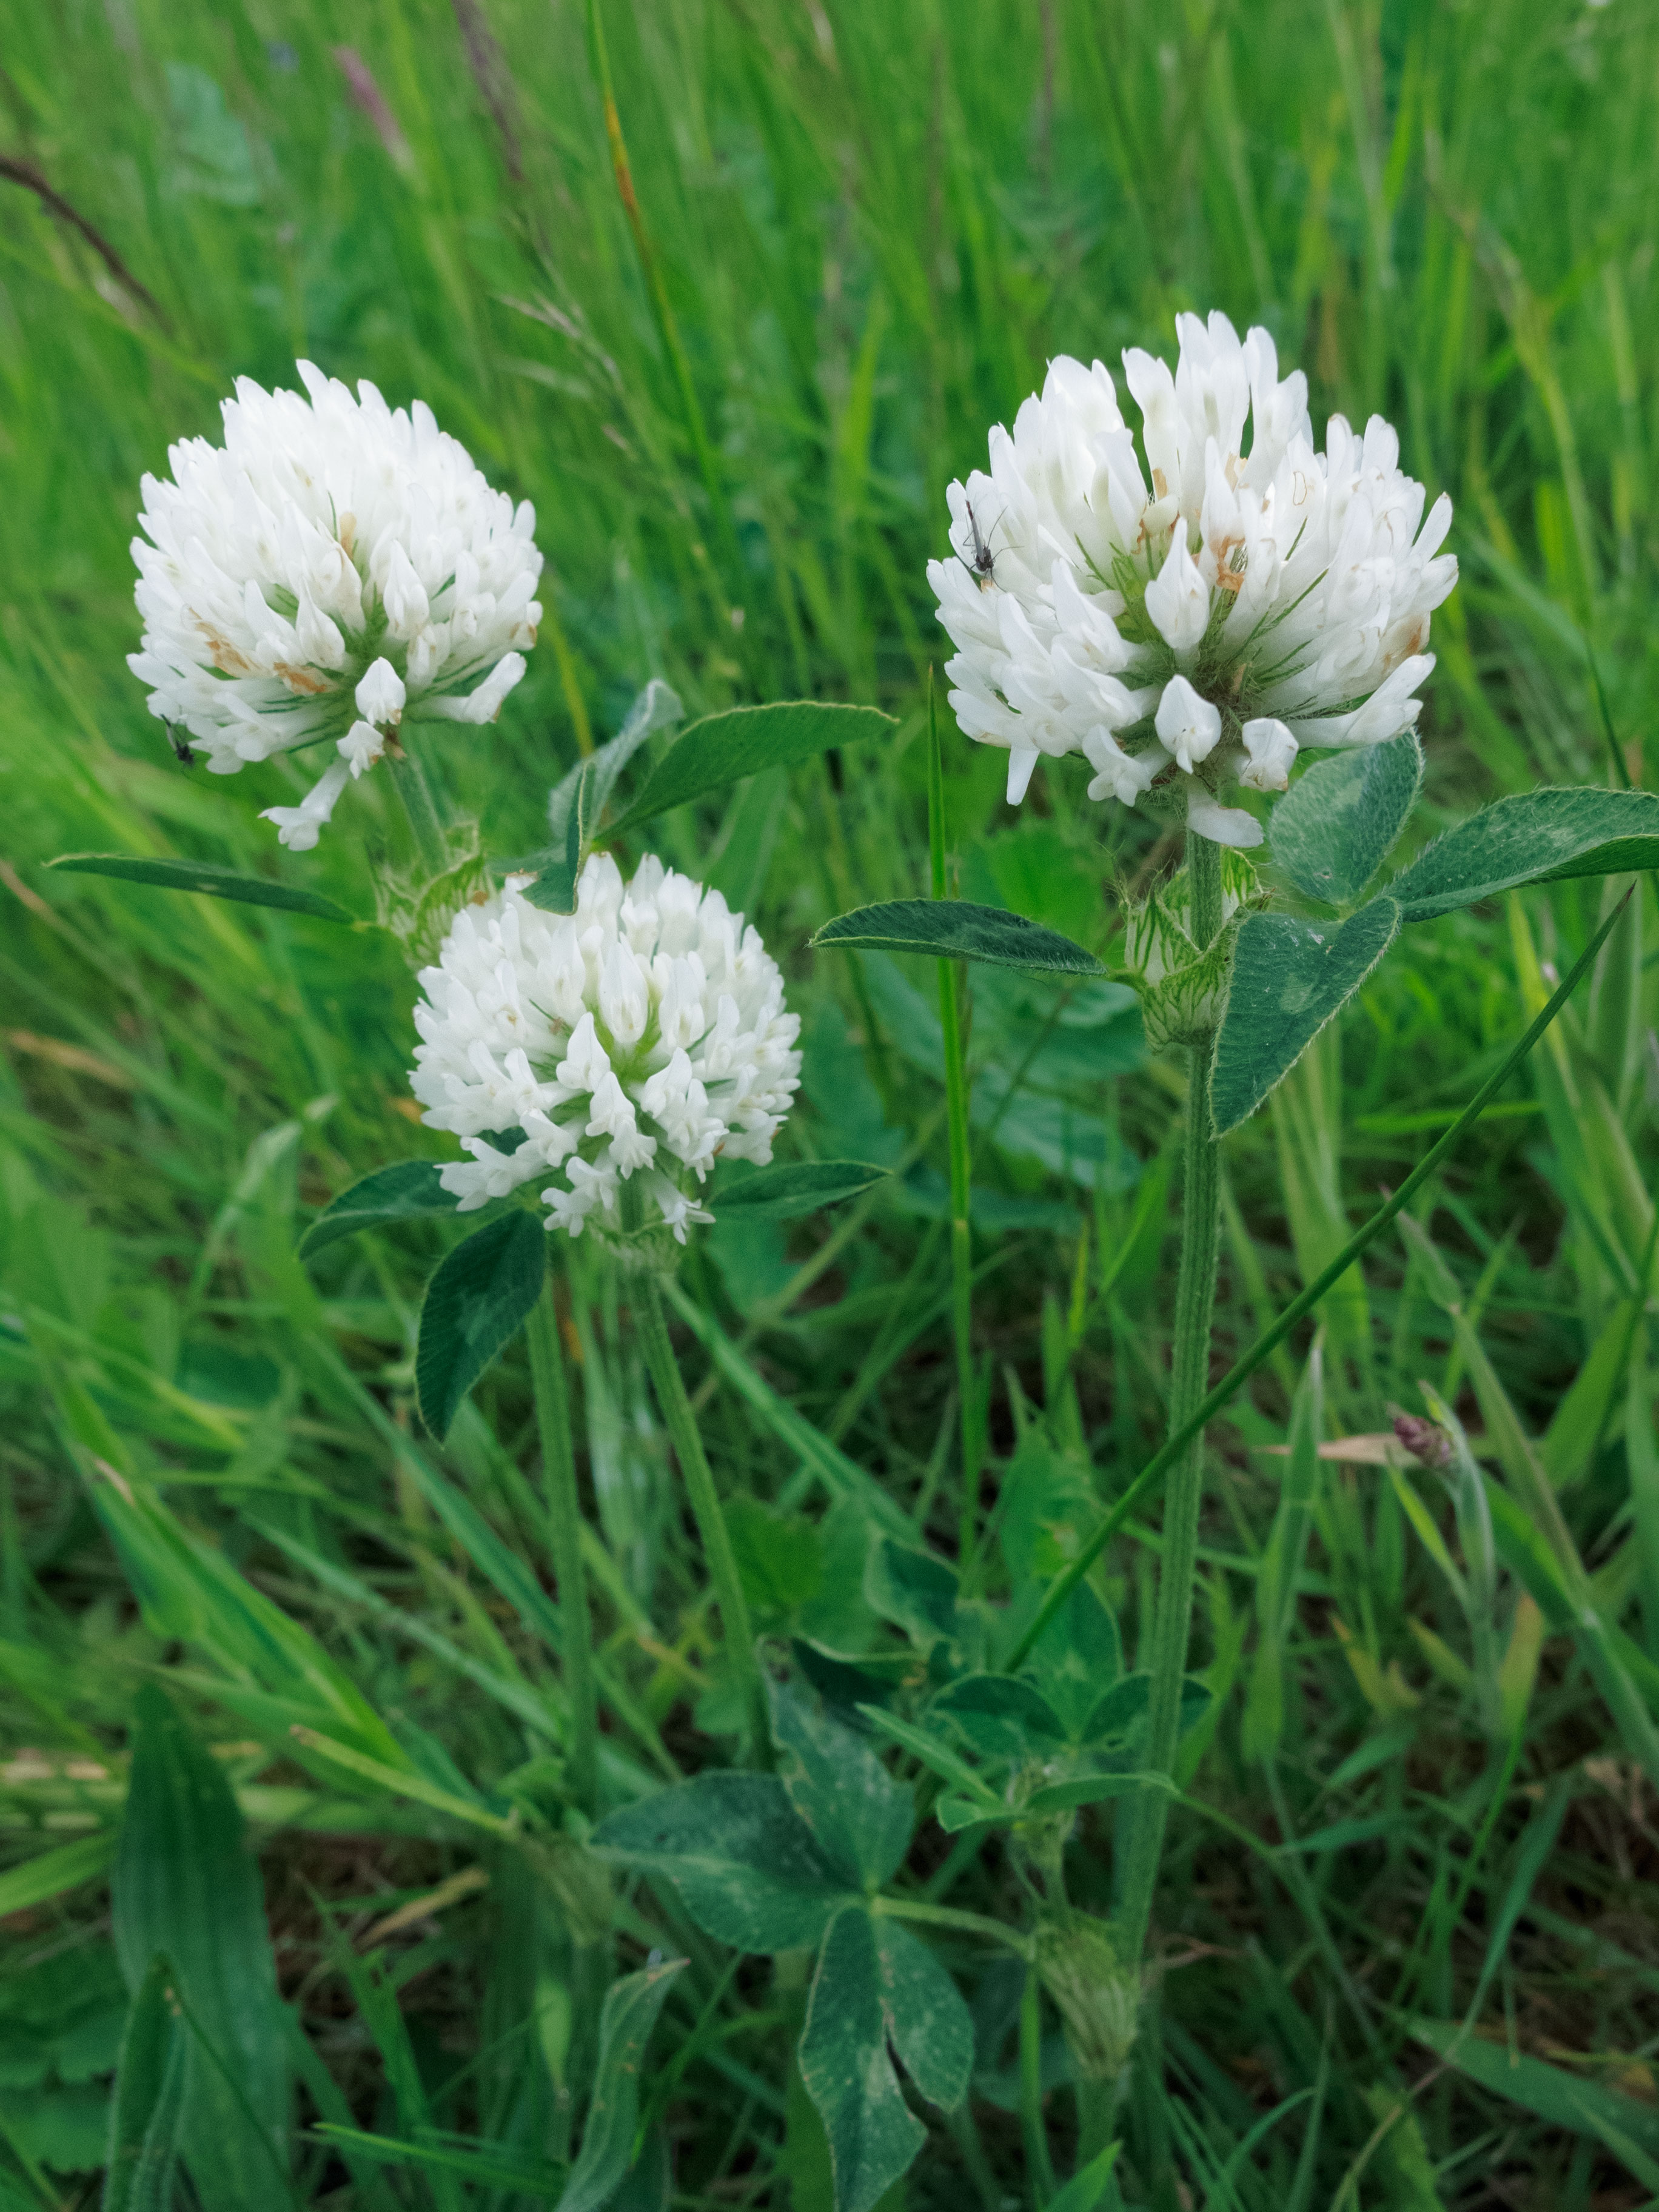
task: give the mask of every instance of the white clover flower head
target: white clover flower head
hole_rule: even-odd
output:
[[[266,391],[244,378],[223,408],[224,445],[187,439],[170,448],[168,478],[143,477],[143,536],[132,541],[143,641],[128,665],[149,688],[151,713],[185,729],[216,774],[303,746],[325,745],[331,754],[318,785],[300,806],[268,809],[283,844],[308,849],[347,782],[374,767],[408,710],[467,723],[491,721],[523,672],[542,612],[534,593],[543,560],[533,542],[534,510],[495,491],[422,402],[394,411],[367,380],[353,392],[301,361],[304,393]]]
[[[642,1228],[665,1228],[683,1244],[689,1224],[713,1220],[695,1194],[718,1158],[765,1163],[799,1082],[799,1018],[785,1010],[781,975],[756,932],[721,897],[647,857],[626,885],[611,858],[595,854],[581,870],[574,915],[543,913],[522,896],[530,876],[510,877],[502,890],[457,915],[434,966],[422,971],[415,1021],[422,1038],[410,1081],[428,1126],[456,1134],[471,1158],[443,1167],[441,1182],[467,1212],[536,1181],[552,1224],[578,1237],[590,1225],[614,1236],[623,1231],[623,1186],[637,1176]]]
[[[1425,489],[1400,470],[1397,434],[1375,416],[1360,435],[1336,416],[1316,450],[1302,373],[1280,378],[1273,340],[1259,327],[1241,340],[1225,315],[1178,316],[1176,368],[1132,348],[1122,357],[1126,384],[1141,414],[1140,453],[1106,367],[1059,357],[1007,429],[990,431],[988,468],[947,488],[953,558],[928,564],[942,623],[957,649],[946,665],[951,704],[965,734],[1009,751],[1009,803],[1023,798],[1037,759],[1082,751],[1094,770],[1089,797],[1184,806],[1190,828],[1235,847],[1260,842],[1261,827],[1246,811],[1218,803],[1228,778],[1260,790],[1284,789],[1297,750],[1376,744],[1416,723],[1431,616],[1456,582],[1455,557],[1440,551],[1451,522],[1450,500],[1442,495],[1425,519]]]

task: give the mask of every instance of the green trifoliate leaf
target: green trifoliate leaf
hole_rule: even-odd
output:
[[[611,2200],[631,2165],[638,2114],[641,2069],[645,2047],[672,1983],[689,1962],[683,1959],[649,1967],[613,1984],[605,1995],[600,2021],[599,2057],[580,2153],[558,2202],[562,2212],[596,2212]]]
[[[619,835],[675,806],[763,770],[795,766],[825,751],[872,738],[893,727],[892,718],[871,707],[803,701],[734,708],[706,718],[689,726],[655,767],[637,799],[613,827]]]
[[[812,939],[813,946],[925,954],[1040,973],[1098,976],[1104,972],[1095,956],[1057,933],[1002,909],[960,900],[915,900],[890,901],[856,909],[828,922]]]
[[[798,2058],[804,2083],[823,2120],[830,2144],[836,2212],[868,2212],[910,2165],[926,2138],[926,2130],[909,2111],[893,2069],[890,2045],[925,2098],[950,2108],[959,2103],[967,2086],[973,2051],[972,2019],[950,1978],[908,1931],[856,1906],[843,1912],[828,1931],[815,1976]]]
[[[712,1202],[722,1219],[729,1216],[747,1221],[794,1218],[857,1196],[886,1177],[889,1169],[855,1161],[785,1162],[764,1168],[714,1194]]]
[[[1346,905],[1359,896],[1394,845],[1417,799],[1422,778],[1422,750],[1414,732],[1407,730],[1387,742],[1334,755],[1307,769],[1273,811],[1267,836],[1273,859],[1282,872],[1305,896],[1332,905]]]
[[[446,1255],[428,1285],[419,1322],[416,1361],[416,1391],[422,1419],[434,1437],[445,1437],[466,1394],[520,1328],[540,1294],[546,1269],[546,1231],[529,1212],[516,1209],[482,1228]]]
[[[1238,930],[1231,980],[1216,1051],[1212,1079],[1212,1109],[1216,1130],[1223,1135],[1249,1117],[1324,1027],[1361,987],[1389,947],[1400,925],[1400,909],[1390,895],[1373,901],[1342,925],[1318,925],[1283,915],[1252,914]]]
[[[705,1932],[736,1948],[762,1953],[814,1943],[854,1892],[793,1807],[781,1779],[769,1775],[711,1771],[609,1816],[594,1832],[593,1847],[602,1856],[673,1882],[690,1917]]]
[[[890,1878],[902,1861],[915,1824],[914,1796],[890,1776],[868,1740],[834,1717],[788,1684],[770,1685],[772,1732],[779,1753],[779,1772],[792,1804],[846,1886],[855,1890],[878,1887]]]
[[[1531,882],[1659,869],[1659,795],[1646,792],[1580,788],[1541,790],[1504,799],[1437,839],[1387,887],[1407,923],[1426,920]]]
[[[363,1230],[398,1221],[453,1213],[458,1201],[442,1188],[439,1165],[425,1161],[404,1161],[372,1171],[331,1202],[304,1234],[297,1249],[297,1256],[307,1260],[330,1244]]]
[[[46,865],[66,872],[94,874],[163,888],[188,890],[232,901],[300,913],[338,922],[356,923],[359,918],[336,902],[312,890],[238,872],[217,864],[173,858],[149,859],[116,854],[75,854],[60,856]]]
[[[946,1687],[933,1702],[933,1713],[949,1717],[981,1756],[1002,1759],[1049,1757],[1066,1742],[1067,1730],[1047,1698],[1030,1681],[1004,1674],[977,1674],[962,1677]]]

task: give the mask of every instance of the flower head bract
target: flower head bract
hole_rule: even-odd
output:
[[[515,877],[484,902],[464,908],[450,928],[436,966],[422,970],[416,1021],[422,1037],[410,1083],[429,1126],[457,1134],[471,1159],[444,1167],[441,1182],[467,1212],[540,1176],[553,1224],[579,1236],[588,1222],[613,1233],[623,1227],[623,1186],[639,1176],[641,1226],[666,1225],[683,1243],[687,1224],[713,1219],[694,1194],[718,1158],[764,1164],[799,1082],[799,1018],[785,1010],[781,974],[756,932],[720,896],[647,857],[627,884],[609,856],[594,854],[582,869],[573,915],[544,913],[522,896],[530,877]]]
[[[1183,801],[1190,827],[1224,844],[1259,843],[1261,827],[1247,811],[1218,803],[1226,782],[1282,791],[1297,750],[1382,742],[1415,723],[1427,674],[1430,616],[1455,583],[1455,558],[1440,552],[1452,515],[1443,495],[1424,520],[1425,489],[1400,470],[1397,434],[1376,416],[1360,434],[1334,416],[1322,453],[1314,447],[1303,374],[1280,378],[1273,339],[1259,327],[1241,341],[1226,317],[1179,316],[1176,369],[1133,348],[1123,356],[1126,383],[1142,415],[1139,453],[1106,367],[1060,357],[1007,430],[991,430],[988,468],[948,487],[953,558],[928,564],[941,620],[958,649],[947,665],[952,708],[967,735],[1009,750],[1008,799],[1022,799],[1038,757],[1083,752],[1094,771],[1090,797]]]
[[[497,492],[421,402],[394,411],[366,380],[356,393],[300,362],[306,396],[240,380],[223,406],[224,444],[184,440],[169,449],[169,478],[143,477],[143,536],[133,541],[143,642],[128,665],[150,689],[150,711],[185,731],[217,774],[306,745],[325,748],[322,777],[300,806],[267,809],[284,845],[309,849],[346,784],[378,762],[407,712],[478,725],[493,720],[523,672],[542,612],[534,593],[543,560],[533,542],[534,510]]]

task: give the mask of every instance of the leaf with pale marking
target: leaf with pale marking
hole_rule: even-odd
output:
[[[1422,780],[1422,751],[1414,731],[1407,730],[1385,743],[1353,749],[1321,760],[1304,772],[1273,810],[1267,834],[1275,865],[1304,896],[1333,905],[1346,905],[1358,896],[1391,849],[1415,803]]]
[[[683,1958],[646,1968],[612,1984],[606,1993],[600,2018],[599,2063],[579,2154],[558,2203],[561,2212],[598,2212],[613,2196],[632,2164],[635,2132],[638,2118],[641,2066],[647,2043],[671,1984],[689,1962]]]
[[[1403,922],[1415,922],[1477,902],[1527,883],[1659,869],[1659,795],[1646,792],[1569,788],[1540,790],[1503,799],[1435,840],[1388,887],[1388,896],[1399,905]]]
[[[803,2081],[823,2123],[830,2145],[836,2212],[867,2212],[909,2166],[926,2138],[926,2130],[908,2108],[893,2067],[890,2045],[924,2097],[951,2110],[959,2104],[968,2085],[973,2055],[973,2027],[966,2006],[948,1974],[908,1930],[887,1920],[875,1921],[861,1905],[842,1912],[826,1934],[813,1983],[798,2058]]]
[[[1324,1027],[1362,986],[1389,946],[1400,925],[1400,911],[1390,895],[1373,901],[1340,926],[1319,925],[1284,915],[1251,914],[1239,927],[1229,994],[1216,1048],[1212,1080],[1212,1111],[1217,1133],[1224,1134],[1248,1118]]]
[[[594,1831],[593,1847],[600,1856],[672,1881],[693,1921],[707,1933],[736,1948],[758,1952],[787,1949],[814,1942],[849,1897],[851,1886],[793,1807],[781,1781],[773,1775],[710,1771],[611,1814]]]
[[[779,1772],[792,1803],[846,1885],[855,1889],[880,1886],[890,1878],[902,1860],[915,1822],[913,1794],[890,1777],[867,1739],[827,1712],[805,1693],[786,1683],[769,1685],[772,1732],[779,1753]]]

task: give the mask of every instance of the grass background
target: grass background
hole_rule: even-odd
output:
[[[1062,351],[1170,350],[1176,311],[1219,305],[1308,368],[1316,416],[1383,410],[1401,426],[1404,462],[1455,501],[1462,580],[1436,627],[1421,832],[1536,782],[1638,780],[1658,666],[1650,502],[1659,19],[1626,2],[1085,7],[1079,0],[663,0],[604,9],[639,198],[713,453],[704,466],[665,357],[609,163],[580,11],[571,1],[6,0],[0,52],[0,1823],[23,1874],[41,1850],[90,1847],[78,1880],[4,1889],[0,2186],[19,2204],[96,2202],[111,2075],[125,2006],[97,1841],[118,1819],[138,1686],[159,1667],[218,1747],[259,1845],[278,1981],[311,2052],[301,2112],[541,2149],[569,2123],[550,2020],[583,1998],[558,1900],[393,1794],[325,1792],[283,1762],[293,1715],[222,1602],[117,1554],[94,1461],[112,1464],[202,1555],[231,1563],[430,1753],[499,1802],[556,1802],[547,1729],[526,1728],[476,1675],[512,1675],[556,1714],[556,1672],[377,1427],[404,1421],[426,1231],[339,1249],[312,1279],[290,1252],[307,1210],[382,1159],[436,1149],[404,1114],[411,983],[391,956],[316,923],[49,877],[41,864],[68,849],[182,851],[269,866],[280,763],[212,781],[173,763],[123,656],[137,644],[127,548],[144,472],[173,436],[210,434],[235,374],[284,380],[295,356],[422,398],[496,481],[536,503],[550,607],[531,673],[488,740],[443,757],[506,855],[535,841],[545,789],[664,675],[692,708],[808,693],[876,702],[899,717],[892,742],[662,826],[661,850],[721,884],[784,959],[809,1040],[800,1148],[915,1159],[808,1279],[823,1224],[716,1233],[689,1265],[692,1291],[761,1371],[909,1505],[947,1530],[956,1514],[941,1445],[951,1419],[940,1093],[926,1009],[904,969],[814,962],[805,936],[830,913],[926,885],[921,683],[939,646],[921,565],[944,546],[943,490]],[[1268,1846],[1313,1837],[1272,1863],[1206,1823],[1178,1819],[1161,1902],[1164,2085],[1144,2061],[1133,2100],[1124,2202],[1605,2209],[1659,2202],[1653,1790],[1643,1782],[1567,1638],[1553,1632],[1504,1741],[1482,1735],[1518,1586],[1506,1568],[1486,1652],[1383,1468],[1328,1466],[1290,1664],[1283,1751],[1270,1770],[1243,1759],[1255,1565],[1296,1366],[1285,1358],[1218,1437],[1196,1660],[1223,1694],[1194,1792]],[[1639,929],[1482,1131],[1425,1212],[1476,1317],[1498,1399],[1472,1386],[1425,1266],[1380,1249],[1328,1312],[1333,1434],[1384,1429],[1419,1376],[1459,1403],[1501,1474],[1510,1405],[1557,1486],[1607,1613],[1659,1662],[1647,1281],[1659,1061]],[[1067,1032],[975,1153],[979,1340],[1000,1463],[1032,1437],[1107,1500],[1160,1428],[1173,1250],[1167,1151],[1181,1073],[1145,1064],[1121,1018]],[[1247,1341],[1521,1027],[1594,921],[1595,887],[1529,895],[1416,933],[1330,1039],[1231,1148],[1221,1331]],[[613,1279],[584,1255],[581,1389],[608,1662],[666,1758],[711,1757],[696,1700],[714,1676],[695,1555]],[[658,2068],[681,2203],[800,2202],[821,2185],[793,2135],[781,1999],[763,1972],[670,2000]],[[949,830],[969,893],[1101,944],[1116,884],[1171,857],[1048,770],[1013,817],[999,757],[952,739]],[[982,2029],[972,2140],[936,2124],[910,2197],[1024,2201],[996,1974],[957,1965]],[[527,1378],[516,1352],[480,1391],[445,1464],[512,1550],[542,1570]],[[303,2201],[355,2206],[524,2202],[510,2188],[416,2167],[389,2172],[310,2140],[295,2154]],[[794,1455],[730,1389],[704,1387],[708,1438],[730,1497],[775,1499]],[[1409,2021],[1478,2015],[1486,2076],[1439,2067]],[[358,896],[364,786],[305,878]],[[1137,1528],[1109,1562],[1133,1643],[1156,1530]],[[1032,1035],[1040,1010],[982,994],[975,1033],[990,1055]],[[1014,1909],[994,1852],[952,1875],[974,1909]],[[1109,1828],[1086,1826],[1075,1889],[1103,1909]],[[757,1520],[753,1571],[777,1629],[793,1602]],[[480,1865],[489,1879],[377,1936],[392,1911]],[[1066,1339],[1080,1230],[1092,1289],[1075,1346]],[[1459,1545],[1443,1492],[1413,1476],[1431,1527]],[[347,1599],[275,1540],[355,1577]]]

